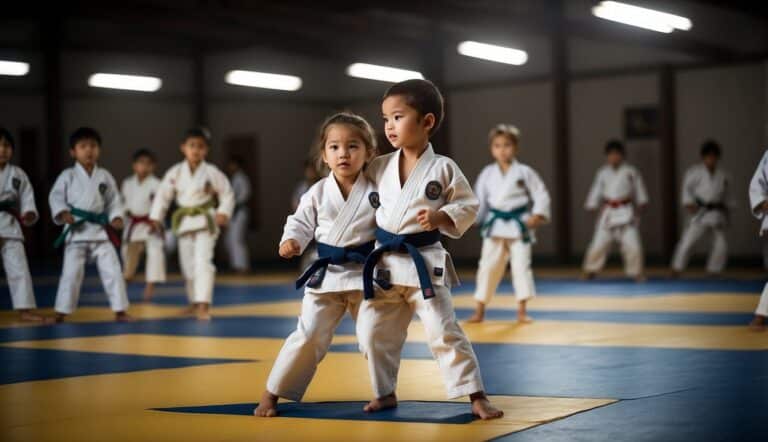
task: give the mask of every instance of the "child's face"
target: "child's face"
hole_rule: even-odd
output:
[[[87,138],[78,141],[70,150],[70,155],[80,164],[87,167],[93,167],[98,160],[100,152],[100,146],[96,140]]]
[[[407,104],[403,96],[396,95],[387,97],[382,104],[382,111],[385,129],[385,133],[389,141],[395,148],[410,147],[420,148],[429,138],[429,133],[435,123],[435,116],[432,114],[421,116],[417,110]]]
[[[616,150],[610,150],[606,155],[606,160],[609,165],[613,167],[618,167],[624,160],[624,155],[620,151]]]
[[[0,166],[4,166],[9,163],[13,153],[13,149],[9,141],[4,138],[0,138]]]
[[[333,124],[326,129],[326,140],[323,147],[322,156],[323,160],[338,178],[349,178],[356,177],[364,165],[368,157],[368,153],[365,143],[355,130],[345,125],[337,124]]]
[[[712,169],[716,168],[719,158],[717,155],[713,154],[708,154],[703,156],[703,161],[706,167],[710,169]]]
[[[192,164],[198,164],[206,158],[209,148],[206,140],[200,137],[188,137],[181,146],[181,151],[188,162]]]
[[[516,158],[518,151],[518,147],[511,137],[503,134],[493,137],[490,148],[492,156],[498,163],[509,164]]]
[[[136,175],[143,178],[153,173],[155,168],[155,164],[153,160],[146,156],[142,156],[133,161],[133,170]]]

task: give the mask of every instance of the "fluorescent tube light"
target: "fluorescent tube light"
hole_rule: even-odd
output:
[[[226,73],[225,81],[230,84],[251,87],[288,91],[295,91],[301,88],[302,84],[302,79],[296,76],[241,70],[234,70]]]
[[[664,33],[672,33],[675,29],[687,31],[691,29],[693,23],[688,18],[655,10],[613,1],[603,1],[592,9],[592,13],[597,17],[638,27]]]
[[[463,41],[457,47],[458,53],[466,56],[488,60],[496,62],[514,65],[521,65],[527,62],[528,56],[525,51],[507,47],[494,45],[472,41]]]
[[[154,92],[161,88],[162,82],[160,78],[148,76],[129,75],[102,73],[95,73],[90,76],[88,80],[89,86],[94,87],[116,89],[149,92]]]
[[[29,71],[30,64],[23,62],[0,60],[0,75],[13,76],[25,76]]]
[[[347,74],[352,77],[368,79],[394,83],[412,79],[424,79],[423,75],[419,72],[391,67],[362,63],[355,63],[347,66]]]

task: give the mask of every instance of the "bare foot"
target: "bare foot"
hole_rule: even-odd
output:
[[[755,315],[755,318],[751,321],[749,325],[749,329],[752,331],[758,332],[762,332],[766,330],[765,322],[766,318],[762,316],[758,315]]]
[[[474,314],[468,319],[467,320],[468,323],[478,323],[483,322],[485,313],[485,305],[479,302],[478,301]]]
[[[36,313],[30,309],[25,309],[23,310],[19,310],[19,320],[26,322],[46,322],[43,316]]]
[[[596,274],[593,272],[583,272],[580,278],[583,281],[587,281],[592,280],[596,278]]]
[[[179,313],[183,316],[187,316],[192,315],[196,313],[196,304],[191,304],[185,308]]]
[[[364,405],[363,411],[367,413],[379,411],[386,409],[393,408],[397,407],[397,399],[395,393],[371,400],[365,407]]]
[[[524,313],[522,314],[518,314],[517,317],[517,322],[523,324],[529,324],[534,322],[533,318]]]
[[[61,323],[65,322],[65,319],[67,315],[62,313],[56,313],[56,314],[53,319],[53,322],[56,323]]]
[[[485,394],[481,392],[470,395],[472,406],[472,413],[483,420],[495,419],[503,416],[503,411],[493,406],[490,402]]]
[[[273,417],[277,416],[277,406],[278,396],[271,394],[269,391],[265,390],[258,405],[254,410],[254,415],[258,417]]]
[[[147,283],[143,292],[143,300],[146,302],[150,302],[153,296],[154,292],[154,283]]]
[[[195,313],[196,319],[202,321],[208,321],[212,318],[209,309],[209,304],[205,303],[200,303],[196,305]]]
[[[116,312],[115,315],[115,321],[120,322],[134,322],[135,318],[130,315],[126,312],[124,311],[120,311],[122,312]]]

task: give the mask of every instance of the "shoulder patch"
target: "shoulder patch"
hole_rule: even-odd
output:
[[[17,191],[20,189],[21,181],[19,178],[15,177],[13,178],[12,179],[12,185],[13,189]]]
[[[99,184],[98,189],[100,194],[104,195],[106,192],[108,188],[108,187],[107,183],[103,182]]]
[[[378,192],[374,191],[373,191],[369,193],[368,198],[370,204],[374,209],[378,209],[380,206],[380,197]]]
[[[441,195],[443,191],[442,185],[437,181],[430,181],[426,186],[425,190],[425,194],[428,199],[433,200],[437,200]]]

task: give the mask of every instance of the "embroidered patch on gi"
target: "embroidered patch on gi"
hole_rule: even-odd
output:
[[[525,183],[523,179],[519,179],[517,182],[517,186],[521,188],[525,187]]]
[[[12,185],[14,190],[18,191],[20,188],[20,186],[21,182],[19,178],[15,178],[15,176],[12,180]]]
[[[153,201],[154,197],[154,193],[150,193],[149,198],[150,202]]]
[[[389,270],[385,269],[377,269],[376,276],[375,280],[380,281],[384,281],[389,282],[390,280],[391,275]]]
[[[433,270],[434,276],[440,277],[443,276],[443,272],[444,272],[443,268],[439,267],[435,267]]]
[[[378,193],[379,192],[374,191],[369,193],[368,198],[369,202],[374,209],[376,209],[380,207],[380,197]]]
[[[437,181],[430,181],[426,186],[425,193],[427,198],[431,200],[437,200],[441,195],[443,190],[441,184]]]
[[[212,185],[210,181],[206,181],[204,188],[205,193],[210,194],[214,193]]]
[[[105,194],[108,188],[107,184],[105,183],[100,183],[98,188],[99,192],[103,195]]]

